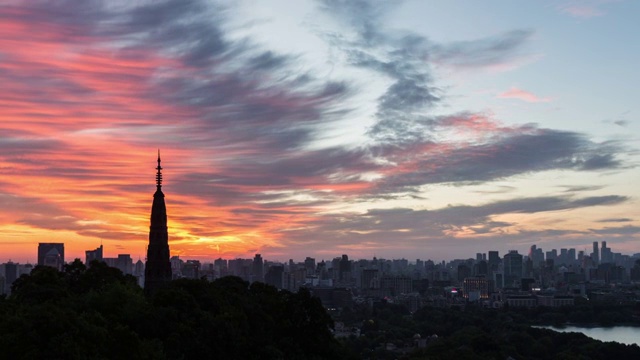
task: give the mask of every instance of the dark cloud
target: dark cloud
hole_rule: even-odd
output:
[[[634,226],[628,225],[630,226],[616,227],[609,227],[601,229],[590,229],[590,231],[596,234],[603,235],[633,235],[640,234],[640,227]]]
[[[49,153],[53,150],[58,149],[62,144],[62,142],[53,139],[32,137],[22,137],[18,135],[9,136],[5,133],[0,136],[0,151],[5,159],[7,161],[20,163],[26,161],[31,161],[31,156],[40,155]]]
[[[529,214],[574,209],[595,206],[609,206],[628,201],[625,196],[608,196],[573,199],[569,197],[552,197],[526,198],[500,201],[478,206],[459,205],[433,210],[416,210],[409,208],[371,209],[364,213],[336,214],[322,216],[309,223],[312,227],[289,233],[293,242],[301,238],[314,239],[332,239],[332,242],[355,244],[367,241],[379,245],[389,242],[404,242],[408,245],[412,242],[427,241],[431,244],[439,238],[448,236],[448,232],[466,229],[477,235],[490,234],[497,236],[502,233],[502,229],[516,224],[492,220],[492,216],[517,213]],[[547,229],[536,234],[548,236],[556,236],[567,234],[566,230]],[[527,239],[528,233],[524,232],[502,234],[511,239]],[[573,230],[567,233],[576,234]]]
[[[620,164],[615,158],[617,151],[608,144],[604,146],[590,141],[583,135],[578,133],[545,129],[534,129],[528,128],[504,130],[490,130],[492,136],[478,144],[468,144],[458,147],[436,143],[429,147],[422,146],[427,150],[420,154],[410,147],[404,148],[392,147],[387,154],[389,160],[401,164],[412,164],[411,171],[404,172],[400,171],[386,177],[380,183],[381,188],[387,190],[433,183],[450,183],[483,182],[506,178],[518,174],[558,169],[583,170],[616,169]]]
[[[565,192],[577,192],[592,191],[599,190],[603,188],[603,186],[580,186],[568,185],[563,187],[565,187],[566,188]]]
[[[633,221],[632,219],[628,218],[606,218],[608,219],[604,219],[597,221],[600,222],[629,222]]]

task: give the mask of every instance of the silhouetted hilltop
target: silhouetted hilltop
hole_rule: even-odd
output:
[[[60,271],[48,267],[36,267],[30,275],[24,275],[15,282],[10,297],[0,301],[0,358],[57,359],[338,359],[344,358],[345,351],[329,331],[333,323],[316,298],[311,297],[306,289],[293,294],[261,283],[250,284],[236,277],[227,277],[211,282],[203,280],[177,280],[151,297],[146,297],[134,278],[100,262],[94,262],[87,268],[78,259]]]

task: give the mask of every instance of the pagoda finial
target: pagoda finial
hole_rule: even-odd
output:
[[[157,170],[156,179],[156,184],[158,189],[160,189],[162,185],[162,175],[161,171],[162,169],[161,164],[160,151],[158,148],[158,160],[157,158],[158,165],[156,169]]]

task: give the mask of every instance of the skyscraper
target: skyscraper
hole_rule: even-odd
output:
[[[147,259],[145,269],[145,276],[144,289],[147,294],[152,294],[170,282],[172,278],[172,272],[169,258],[170,254],[168,240],[167,216],[164,195],[161,189],[162,184],[161,161],[159,152],[158,152],[156,180],[157,191],[155,192],[152,206],[149,237],[149,244],[147,250]]]
[[[503,259],[504,273],[505,286],[511,286],[515,283],[517,283],[521,280],[523,273],[523,256],[515,250],[511,250],[508,254],[505,254]]]
[[[86,249],[85,254],[86,260],[85,258],[85,263],[88,267],[92,260],[102,261],[103,259],[103,245],[99,245],[101,246],[99,247],[94,250],[87,250]]]
[[[62,270],[64,263],[64,243],[39,243],[38,248],[38,265],[44,265],[49,266]]]
[[[596,241],[593,242],[593,247],[592,258],[593,262],[595,265],[599,264],[599,255],[598,242]]]
[[[253,281],[257,281],[264,282],[264,265],[263,260],[260,254],[255,254],[252,265],[252,269]]]
[[[4,265],[5,267],[4,271],[5,277],[5,289],[2,289],[4,294],[9,294],[11,291],[11,287],[13,283],[17,278],[18,276],[17,265],[10,261]]]

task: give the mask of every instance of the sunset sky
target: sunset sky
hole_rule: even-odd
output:
[[[361,0],[169,1],[4,1],[0,1],[0,262],[35,262],[38,242],[64,242],[67,262],[103,244],[107,258],[124,253],[144,260],[153,192],[157,149],[161,149],[171,253],[189,259],[250,257],[259,252],[268,260],[330,259],[347,253],[353,259],[374,257],[441,260],[474,257],[476,252],[518,250],[524,254],[533,243],[545,250],[574,247],[589,253],[592,242],[606,240],[614,252],[640,253],[639,183],[640,85],[640,1],[591,0],[467,1],[460,0],[370,1]]]

